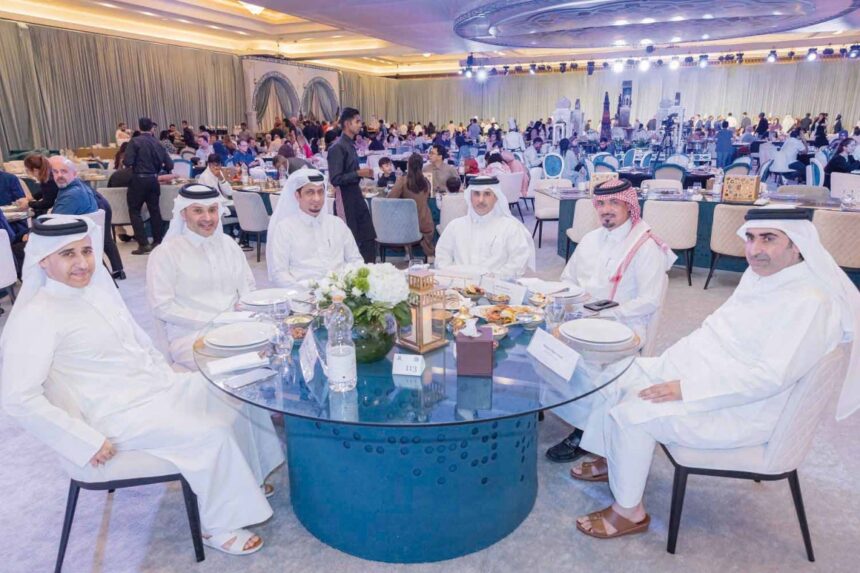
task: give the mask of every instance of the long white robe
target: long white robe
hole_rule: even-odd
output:
[[[525,272],[533,255],[533,246],[529,240],[529,233],[521,223],[512,217],[493,216],[477,217],[466,215],[450,222],[443,232],[436,246],[435,263],[436,268],[442,270],[453,267],[462,268],[467,267],[469,271],[478,274],[492,273],[501,278],[514,278],[522,276]]]
[[[193,357],[193,345],[202,333],[202,329],[219,314],[232,309],[240,296],[254,289],[255,281],[245,255],[237,244],[220,231],[207,238],[186,229],[182,235],[165,241],[150,256],[147,267],[147,297],[156,319],[164,325],[170,356],[175,363],[190,371],[198,370]],[[284,455],[268,411],[242,402],[207,384],[206,398],[211,412],[231,425],[237,440],[258,482],[262,483],[273,470],[284,462]]]
[[[593,410],[585,430],[583,448],[608,458],[611,491],[622,506],[631,507],[641,501],[656,442],[706,449],[743,447],[767,443],[795,383],[821,359],[841,342],[843,334],[839,309],[805,263],[801,262],[769,277],[761,277],[748,269],[733,295],[695,331],[672,346],[658,358],[642,358],[621,378],[603,391],[607,399],[603,410]],[[639,391],[653,384],[680,379],[683,400],[653,404],[637,397]]]
[[[224,196],[228,198],[232,197],[232,187],[229,182],[223,179],[219,179],[208,167],[198,176],[197,182],[201,184],[206,185],[220,192]]]
[[[74,288],[49,280],[21,310],[13,332],[5,333],[2,373],[2,400],[5,410],[32,434],[78,466],[84,466],[108,438],[118,450],[141,450],[175,464],[197,494],[203,528],[215,534],[262,522],[273,514],[229,426],[207,412],[206,382],[200,374],[174,373],[160,353],[137,338],[134,321],[127,309],[101,296],[96,288]],[[62,385],[76,401],[84,419],[75,419],[45,398],[45,387],[54,384]]]
[[[351,231],[340,218],[324,213],[314,217],[307,214],[301,210],[284,218],[269,236],[270,243],[267,252],[267,261],[270,282],[282,287],[300,285],[306,286],[311,282],[321,279],[330,272],[339,270],[347,264],[361,264],[363,260]]]

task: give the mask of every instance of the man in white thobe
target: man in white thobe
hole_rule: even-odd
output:
[[[270,282],[281,287],[296,286],[307,287],[326,276],[330,272],[339,270],[348,264],[361,264],[363,260],[353,235],[341,218],[325,213],[327,187],[323,176],[319,171],[303,168],[291,174],[284,187],[276,210],[270,220],[268,228],[267,263]]]
[[[467,215],[453,220],[444,230],[436,246],[435,267],[441,271],[450,270],[477,276],[493,273],[497,278],[510,279],[521,277],[528,269],[535,271],[535,249],[533,240],[526,227],[511,214],[506,198],[496,177],[474,177],[468,189]]]
[[[588,449],[606,456],[583,464],[572,471],[573,478],[609,482],[615,503],[603,510],[578,519],[577,529],[591,536],[608,537],[645,531],[650,521],[642,500],[655,446],[659,443],[702,449],[722,449],[753,446],[768,443],[796,382],[837,346],[850,341],[850,359],[836,414],[840,420],[860,408],[860,350],[857,339],[860,326],[860,293],[820,243],[810,210],[751,209],[737,234],[746,241],[746,257],[750,265],[733,295],[696,330],[657,358],[638,359],[631,369],[608,389],[607,406],[600,415],[603,419],[602,443]]]
[[[197,182],[217,190],[226,198],[231,198],[233,190],[223,171],[221,159],[218,154],[213,153],[208,156],[206,163],[206,168],[198,177]]]
[[[533,187],[534,183],[543,178],[543,159],[540,153],[543,143],[542,139],[538,137],[533,140],[531,145],[525,149],[524,155],[525,165],[529,171],[530,183],[530,187]]]
[[[5,410],[27,430],[76,466],[111,464],[116,451],[137,450],[174,463],[198,497],[205,544],[235,555],[259,550],[263,540],[244,528],[266,520],[273,514],[229,426],[207,410],[207,383],[200,374],[181,374],[173,371],[132,317],[101,262],[101,231],[90,218],[74,216],[45,216],[34,222],[26,253],[21,292],[0,338],[2,361],[2,403]],[[59,393],[72,397],[83,417],[77,418],[48,400]]]
[[[667,271],[678,257],[651,231],[650,226],[641,218],[639,201],[636,193],[629,181],[618,179],[600,184],[594,190],[593,204],[602,226],[586,234],[578,245],[561,275],[561,281],[581,287],[594,301],[609,300],[616,302],[618,306],[600,312],[600,316],[614,319],[630,327],[639,337],[642,345],[657,334],[650,327],[661,308],[668,283]],[[578,445],[592,408],[604,398],[598,393],[555,409],[554,413],[575,427],[575,431],[558,444],[548,449],[546,455],[550,460],[561,463],[571,462],[585,453]]]
[[[504,148],[510,151],[516,151],[521,152],[525,151],[526,147],[523,136],[519,131],[516,123],[514,119],[510,118],[508,122],[509,131],[504,135]]]

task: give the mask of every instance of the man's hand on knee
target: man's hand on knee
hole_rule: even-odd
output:
[[[641,399],[656,403],[682,400],[682,393],[680,384],[680,380],[674,380],[653,385],[640,391],[638,395]]]

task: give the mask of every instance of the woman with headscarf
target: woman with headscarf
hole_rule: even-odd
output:
[[[528,197],[529,180],[530,175],[528,170],[525,167],[523,163],[518,160],[514,154],[510,151],[505,150],[501,152],[501,157],[508,167],[511,173],[523,173],[523,177],[520,192],[523,197]]]
[[[423,158],[419,153],[414,153],[407,159],[407,174],[399,178],[387,198],[399,198],[412,199],[416,203],[418,215],[419,229],[422,235],[421,246],[425,256],[435,256],[434,238],[435,226],[429,206],[429,200],[431,192],[430,183],[422,172],[423,166]]]

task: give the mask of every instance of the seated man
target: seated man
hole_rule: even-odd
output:
[[[595,300],[613,300],[620,306],[601,311],[600,315],[612,318],[625,324],[635,331],[643,344],[657,333],[649,332],[649,324],[660,310],[668,283],[666,273],[677,257],[661,240],[652,234],[650,226],[641,219],[639,201],[631,183],[625,180],[613,180],[601,184],[594,189],[593,203],[603,226],[584,235],[561,275],[561,280],[580,286]],[[553,410],[556,414],[576,427],[575,431],[563,441],[547,450],[546,455],[550,460],[558,462],[571,462],[585,453],[579,446],[582,430],[595,401],[602,400],[598,393],[585,400],[577,401]]]
[[[541,155],[541,149],[544,141],[539,137],[533,139],[532,145],[527,148],[524,153],[525,166],[528,170],[530,184],[533,188],[535,182],[543,178],[543,159]]]
[[[345,264],[361,264],[363,260],[351,231],[341,219],[324,212],[327,190],[323,175],[318,171],[306,168],[295,172],[288,179],[275,212],[270,219],[268,230],[267,261],[269,280],[277,286],[299,285],[306,286],[323,278],[329,272],[341,269]]]
[[[441,270],[447,269],[465,271],[476,275],[494,273],[497,277],[509,279],[520,277],[529,269],[535,270],[535,248],[531,235],[522,223],[513,217],[501,189],[498,179],[494,177],[474,177],[468,188],[468,215],[452,220],[444,230],[436,246],[435,267]]]
[[[206,545],[233,554],[252,553],[261,547],[262,539],[243,528],[266,520],[273,514],[229,426],[208,411],[207,383],[200,374],[181,374],[174,372],[134,320],[103,266],[97,263],[102,256],[97,227],[90,219],[67,216],[45,216],[35,222],[27,245],[22,290],[0,337],[3,382],[0,397],[4,410],[32,434],[77,466],[108,464],[117,451],[142,451],[175,464],[197,496]],[[73,395],[84,418],[75,418],[46,398],[58,390]]]
[[[431,195],[446,192],[446,182],[449,177],[459,177],[457,168],[447,163],[448,152],[442,145],[433,145],[428,153],[428,163],[423,169],[424,174],[430,178],[432,182],[432,186]]]
[[[732,296],[697,329],[664,352],[659,358],[640,358],[618,381],[607,387],[606,408],[594,411],[585,438],[589,441],[591,429],[600,427],[593,452],[606,456],[581,465],[570,472],[574,478],[592,481],[608,481],[616,503],[603,510],[578,519],[577,527],[585,534],[604,538],[645,531],[650,521],[642,500],[656,442],[709,450],[767,444],[796,382],[841,342],[853,339],[850,362],[836,414],[840,420],[860,408],[860,358],[858,344],[860,324],[860,294],[822,245],[811,222],[812,210],[751,209],[737,234],[746,241],[746,258],[750,265]]]
[[[232,186],[227,180],[223,170],[221,157],[216,153],[210,153],[206,160],[206,168],[198,177],[197,182],[202,185],[215,189],[224,197],[228,199],[232,197]]]
[[[385,187],[392,186],[396,183],[397,176],[395,172],[393,163],[389,157],[381,157],[378,164],[381,172],[377,180],[377,187]]]

